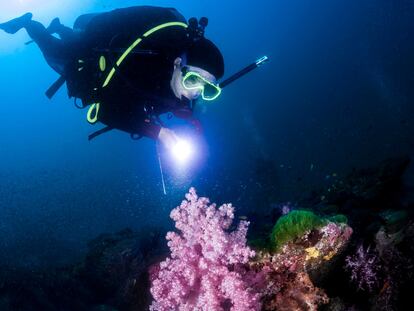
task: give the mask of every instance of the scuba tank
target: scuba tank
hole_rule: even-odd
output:
[[[91,13],[89,14],[85,14],[78,17],[75,21],[73,26],[73,30],[76,32],[81,32],[85,31],[86,28],[90,21],[99,14],[97,13]]]

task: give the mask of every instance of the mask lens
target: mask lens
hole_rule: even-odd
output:
[[[206,99],[213,99],[218,96],[219,92],[218,88],[212,84],[206,83],[204,87],[204,89],[203,94]]]
[[[196,74],[189,73],[191,74],[186,75],[183,81],[184,86],[187,88],[192,88],[203,87],[204,82],[201,77]]]
[[[221,89],[219,87],[212,83],[208,81],[199,74],[195,72],[187,72],[184,77],[182,82],[184,87],[188,89],[201,89],[202,92],[202,96],[204,100],[213,100],[217,98],[220,94],[221,93]]]

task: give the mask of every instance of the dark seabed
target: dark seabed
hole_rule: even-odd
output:
[[[91,141],[86,138],[101,126],[87,124],[85,110],[77,110],[63,87],[51,101],[43,93],[59,76],[47,65],[35,44],[24,44],[30,39],[23,29],[14,36],[0,33],[0,311],[149,310],[192,310],[327,310],[344,311],[383,310],[410,310],[414,274],[414,165],[414,2],[409,0],[309,1],[302,0],[226,1],[137,1],[81,0],[63,4],[57,0],[13,0],[0,2],[0,23],[30,10],[35,19],[47,25],[56,15],[68,26],[81,14],[137,5],[176,7],[186,18],[206,16],[210,19],[205,35],[219,46],[224,56],[227,77],[265,54],[270,61],[225,89],[219,99],[210,103],[199,103],[196,110],[205,130],[199,140],[199,155],[184,169],[176,168],[166,154],[161,154],[166,190],[164,195],[155,142],[145,138],[136,142],[122,131],[112,131]],[[233,224],[224,225],[229,219],[217,212],[209,218],[205,203],[190,194],[186,208],[197,214],[195,219],[176,218],[177,223],[184,222],[182,245],[186,250],[172,250],[167,246],[166,233],[172,230],[178,233],[169,213],[181,203],[191,186],[218,206],[230,202],[235,206]],[[177,254],[167,268],[158,265],[172,254]],[[171,127],[183,127],[177,120],[167,120]],[[245,219],[250,222],[247,233],[242,229]]]

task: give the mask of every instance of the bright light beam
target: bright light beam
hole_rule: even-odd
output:
[[[194,148],[192,144],[188,141],[180,139],[177,143],[173,146],[171,151],[172,155],[178,164],[184,164],[193,156],[194,152]]]

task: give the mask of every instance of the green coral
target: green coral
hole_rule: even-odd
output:
[[[319,228],[327,223],[327,219],[322,218],[310,211],[302,210],[294,210],[288,214],[283,216],[278,220],[274,226],[270,237],[271,247],[273,251],[278,251],[281,246],[302,236],[307,232],[315,228]]]
[[[339,214],[334,216],[328,217],[328,219],[329,221],[337,223],[342,223],[346,224],[348,223],[348,219],[345,215],[341,214]]]

